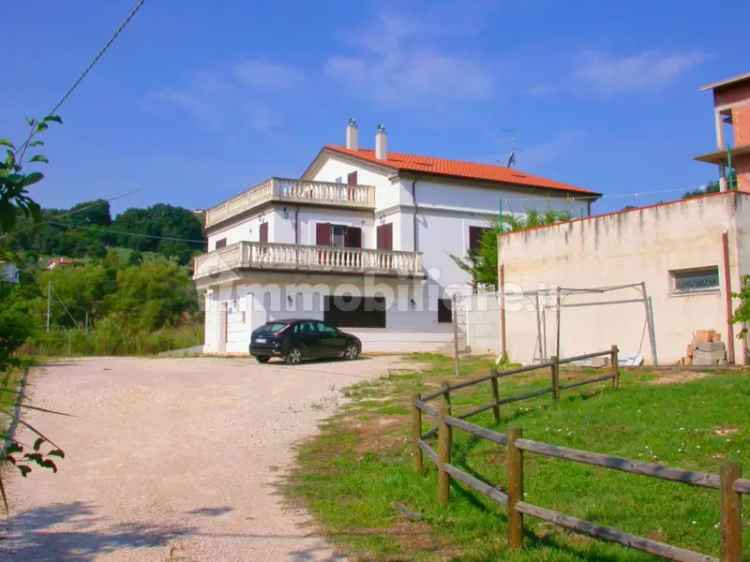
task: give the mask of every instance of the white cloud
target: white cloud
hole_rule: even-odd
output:
[[[573,75],[577,82],[591,88],[596,93],[608,95],[639,91],[660,89],[670,84],[695,65],[702,63],[706,57],[703,53],[696,51],[667,53],[659,51],[648,51],[633,55],[621,57],[598,51],[590,51],[582,54]]]
[[[166,88],[152,92],[146,96],[150,106],[158,105],[169,106],[188,115],[206,128],[218,129],[230,126],[248,127],[255,130],[268,133],[281,126],[281,118],[274,109],[273,100],[282,92],[291,89],[304,80],[304,74],[296,67],[255,59],[248,59],[233,65],[194,73],[183,87]]]
[[[381,15],[373,24],[355,34],[348,36],[348,42],[359,53],[333,56],[326,61],[324,70],[327,75],[380,103],[391,105],[410,105],[439,101],[484,99],[493,94],[494,84],[491,71],[483,62],[466,55],[447,51],[430,44],[435,38],[451,33],[435,24],[418,25],[399,16]]]

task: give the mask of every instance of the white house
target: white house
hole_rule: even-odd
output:
[[[587,216],[598,193],[501,166],[390,152],[385,129],[379,126],[375,136],[375,149],[359,149],[357,123],[351,120],[346,129],[346,146],[327,145],[317,154],[299,180],[274,177],[206,211],[205,222],[209,252],[194,259],[194,281],[206,298],[205,351],[209,353],[246,352],[252,330],[268,320],[293,317],[309,317],[328,320],[360,336],[365,350],[425,350],[440,348],[451,338],[451,294],[471,292],[470,276],[456,265],[451,255],[465,257],[478,242],[482,232],[498,215],[498,209],[522,213],[529,209],[569,211],[573,216]]]
[[[19,269],[14,263],[10,262],[0,262],[0,281],[3,281],[11,283],[19,283]]]

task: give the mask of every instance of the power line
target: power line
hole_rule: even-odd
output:
[[[48,223],[58,226],[70,229],[83,228],[91,228],[95,229],[99,232],[103,232],[127,236],[170,241],[181,242],[205,245],[207,241],[203,240],[188,239],[184,238],[144,234],[100,227],[96,225],[72,225],[65,223],[52,220]]]
[[[94,67],[130,22],[143,5],[146,0],[139,0],[115,31],[109,40],[99,51],[91,62],[85,69],[78,78],[55,105],[49,113],[54,115],[73,93]]]
[[[12,236],[22,231],[29,229],[33,229],[53,221],[49,220],[43,220],[38,222],[34,222],[16,229],[14,231],[5,233],[0,236],[0,241],[9,236]],[[59,219],[66,218],[94,207],[100,203],[97,201],[79,208],[68,211],[57,216],[54,218]],[[108,203],[142,191],[142,189],[141,188],[120,194],[103,200]]]
[[[46,115],[55,115],[56,113],[70,97],[116,40],[144,4],[145,0],[139,0],[120,24],[105,45],[100,49],[92,60],[59,100]],[[31,140],[38,131],[36,125],[32,126],[28,137],[19,150],[21,157],[18,161],[22,160]]]

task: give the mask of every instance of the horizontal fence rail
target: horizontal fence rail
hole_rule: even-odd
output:
[[[617,363],[617,347],[613,345],[610,351],[592,353],[539,365],[502,372],[493,371],[490,375],[452,385],[445,382],[439,391],[423,395],[415,395],[412,404],[412,435],[415,448],[415,466],[418,473],[423,473],[425,456],[438,468],[437,499],[441,505],[448,505],[451,479],[468,487],[506,508],[508,521],[507,536],[509,548],[516,549],[523,547],[523,515],[530,516],[572,531],[672,560],[686,562],[742,562],[742,494],[750,494],[750,480],[741,478],[740,465],[729,462],[722,465],[720,474],[692,471],[605,454],[563,447],[524,438],[521,428],[509,428],[505,434],[468,422],[464,418],[503,404],[553,392],[558,399],[560,390],[612,379],[614,388],[619,387],[619,369]],[[600,525],[524,501],[524,452],[693,486],[718,490],[720,494],[721,559]],[[451,452],[454,429],[461,430],[479,438],[507,448],[506,469],[508,484],[505,490],[451,463]],[[497,378],[549,367],[552,371],[552,388],[547,388],[511,398],[498,399]],[[559,385],[559,364],[610,355],[612,373],[565,385]],[[492,381],[493,403],[480,406],[461,416],[452,415],[451,392],[486,382]],[[423,434],[423,414],[434,420],[437,426]],[[437,435],[437,450],[433,449],[427,440]],[[428,401],[443,397],[435,408]]]

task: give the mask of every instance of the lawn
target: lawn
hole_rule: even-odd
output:
[[[425,364],[425,370],[393,373],[376,381],[348,388],[349,403],[322,425],[320,435],[298,447],[298,465],[290,475],[287,493],[303,501],[316,518],[323,532],[356,560],[545,561],[634,561],[655,560],[649,555],[560,530],[527,516],[525,550],[513,553],[506,550],[505,510],[456,483],[452,484],[450,506],[442,508],[436,503],[436,471],[426,458],[429,469],[424,477],[415,473],[413,448],[409,440],[411,395],[436,388],[442,380],[453,380],[450,360],[437,355],[413,355],[412,360]],[[509,424],[523,428],[525,437],[554,444],[684,468],[717,473],[724,459],[742,462],[750,474],[750,377],[746,372],[714,373],[699,379],[692,373],[624,371],[620,390],[611,390],[607,382],[563,392],[559,404],[553,404],[550,395],[502,407],[500,424],[495,426],[491,411],[472,418],[472,422],[504,432]],[[719,552],[719,495],[716,491],[527,454],[525,465],[526,501],[598,523],[716,556]],[[493,483],[505,486],[504,449],[454,429],[453,463]],[[534,372],[500,381],[502,397],[548,385],[548,374]],[[488,383],[456,392],[452,402],[456,413],[487,402],[491,391]],[[463,362],[461,378],[486,374],[490,366],[489,360],[475,359]],[[562,372],[562,381],[592,376],[592,369]],[[745,545],[750,539],[750,532],[745,532]]]

